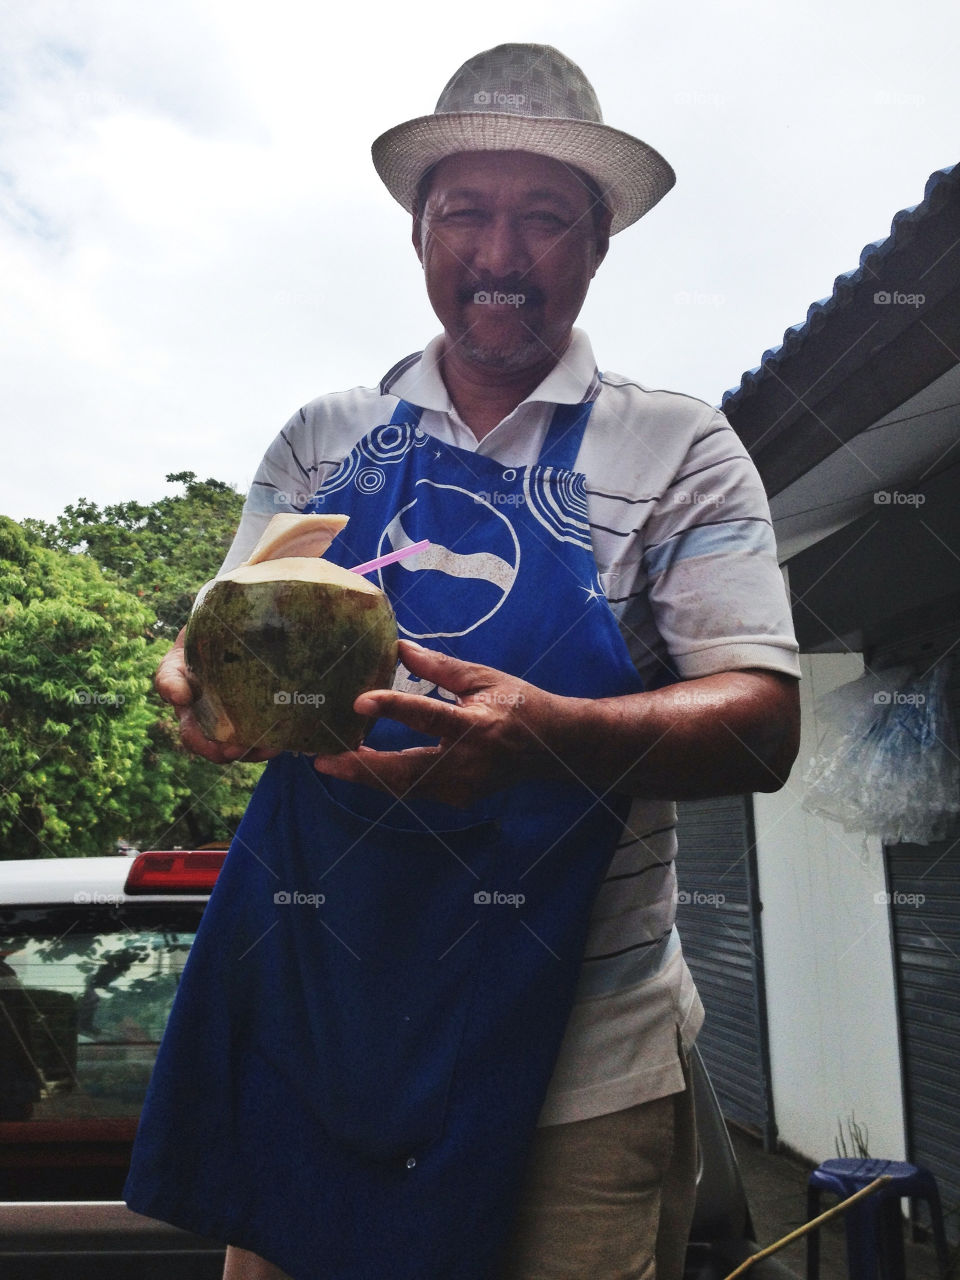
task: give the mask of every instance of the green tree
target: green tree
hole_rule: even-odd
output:
[[[198,587],[216,573],[231,542],[242,509],[243,497],[224,483],[182,472],[166,476],[184,491],[149,505],[131,502],[101,508],[82,498],[54,522],[4,520],[0,559],[0,769],[0,857],[88,855],[109,852],[121,836],[143,848],[190,847],[230,839],[263,765],[217,766],[187,753],[180,746],[175,713],[152,690],[152,674],[189,614]]]
[[[151,656],[145,632],[151,615],[133,595],[107,580],[89,556],[67,556],[42,547],[13,521],[0,516],[0,835],[3,857],[72,856],[105,852],[127,823],[126,785],[142,768],[143,740],[155,713],[148,701]],[[157,776],[158,798],[162,802],[163,779]]]
[[[109,505],[102,508],[84,498],[66,507],[62,515],[52,523],[24,520],[24,527],[37,534],[48,548],[69,552],[87,552],[110,577],[131,589],[155,612],[153,632],[174,638],[188,616],[198,587],[216,573],[230,545],[242,512],[243,497],[229,485],[211,478],[200,482],[192,471],[167,474],[167,483],[182,484],[185,491],[148,505],[133,501]]]

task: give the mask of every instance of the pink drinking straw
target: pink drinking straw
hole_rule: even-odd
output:
[[[352,572],[363,575],[417,553],[423,550],[430,545],[429,540],[422,540],[415,543],[364,563],[352,568]]]

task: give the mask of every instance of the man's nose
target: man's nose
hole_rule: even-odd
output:
[[[475,270],[499,278],[525,273],[531,267],[531,256],[525,242],[520,225],[513,219],[505,216],[491,219],[478,235],[473,264]]]

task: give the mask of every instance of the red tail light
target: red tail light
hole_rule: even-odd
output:
[[[201,894],[211,892],[226,857],[226,851],[149,851],[138,854],[130,868],[124,889],[125,894]]]

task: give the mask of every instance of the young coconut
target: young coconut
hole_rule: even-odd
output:
[[[202,691],[194,710],[206,736],[223,744],[327,754],[356,749],[373,721],[355,714],[351,706],[361,691],[392,686],[397,660],[397,625],[387,596],[367,579],[321,558],[348,520],[345,516],[279,514],[273,518],[248,560],[212,583],[197,599],[184,636],[186,661]]]

